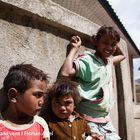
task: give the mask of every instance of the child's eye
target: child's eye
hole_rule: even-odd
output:
[[[73,103],[70,101],[69,101],[65,103],[65,106],[67,106]]]
[[[54,103],[54,104],[58,106],[59,104],[60,106],[60,102],[56,100]]]
[[[116,45],[116,43],[112,43],[111,46],[113,49]]]
[[[37,93],[34,93],[34,96],[37,98],[43,97],[44,96],[45,98],[45,94],[43,93],[39,93],[41,92]]]

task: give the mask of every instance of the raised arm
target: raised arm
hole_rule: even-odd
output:
[[[79,36],[73,36],[70,41],[70,45],[71,49],[63,64],[59,73],[59,76],[74,76],[76,74],[76,70],[73,64],[74,59],[76,55],[76,54],[78,51],[81,45],[81,40]]]
[[[125,59],[125,57],[123,53],[119,47],[120,46],[116,46],[116,49],[113,55],[113,63],[114,65],[119,63],[120,62]]]

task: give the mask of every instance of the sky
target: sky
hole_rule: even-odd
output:
[[[108,0],[108,1],[112,7],[122,23],[126,29],[128,33],[132,39],[135,43],[139,50],[140,50],[140,0]],[[134,78],[136,79],[140,78],[140,70],[137,69],[140,67],[140,58],[136,59],[134,59]]]

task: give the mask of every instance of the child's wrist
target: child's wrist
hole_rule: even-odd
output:
[[[92,137],[91,136],[87,136],[85,140],[92,140]]]
[[[81,46],[71,46],[73,50],[78,51],[80,47]]]

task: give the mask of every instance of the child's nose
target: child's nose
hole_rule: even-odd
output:
[[[39,100],[38,104],[39,102],[39,106],[42,106],[44,102],[44,98],[43,97]]]
[[[63,104],[60,108],[60,110],[66,110],[66,108]]]
[[[110,44],[108,47],[108,50],[112,50],[113,48]]]

